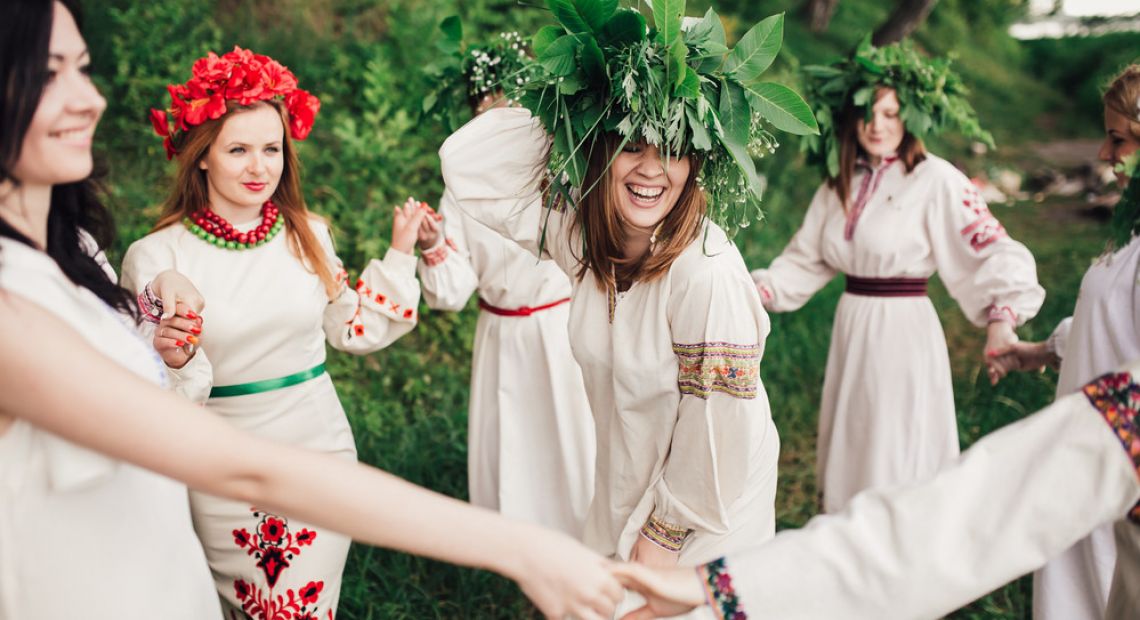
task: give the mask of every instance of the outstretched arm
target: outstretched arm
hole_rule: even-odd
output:
[[[87,345],[79,334],[37,305],[14,293],[0,293],[0,384],[0,432],[12,418],[21,419],[76,444],[185,482],[192,488],[245,501],[338,531],[361,541],[463,565],[492,570],[518,581],[524,592],[550,617],[602,618],[610,614],[621,589],[606,572],[603,560],[566,536],[503,517],[416,486],[377,469],[252,437],[132,374]],[[61,383],[60,376],[83,379]]]

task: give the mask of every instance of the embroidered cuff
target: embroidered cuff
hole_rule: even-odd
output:
[[[1128,372],[1106,374],[1084,386],[1082,390],[1090,402],[1101,414],[1121,444],[1140,476],[1140,423],[1137,419],[1140,414],[1140,386],[1135,383]],[[1136,523],[1140,523],[1140,502],[1130,510],[1128,518]]]
[[[702,580],[706,594],[706,600],[718,618],[722,620],[747,620],[748,617],[734,588],[731,577],[723,557],[709,563],[702,567],[697,568],[698,575]]]
[[[678,359],[678,386],[682,395],[692,395],[706,400],[713,392],[721,392],[740,399],[753,399],[757,396],[759,378],[760,344],[742,345],[724,342],[703,342],[694,344],[673,343],[673,350]]]
[[[987,322],[1006,322],[1015,328],[1018,324],[1017,315],[1009,306],[1002,306],[992,305],[988,308],[987,315]]]
[[[670,524],[651,516],[641,529],[641,535],[663,549],[675,553],[680,551],[691,530]]]
[[[430,267],[437,265],[445,261],[449,253],[449,248],[452,244],[441,236],[440,240],[431,249],[421,251],[421,256],[427,266]]]
[[[145,286],[142,292],[137,295],[137,302],[139,311],[143,319],[149,322],[156,324],[160,322],[163,310],[163,305],[161,300],[155,293],[149,281]]]

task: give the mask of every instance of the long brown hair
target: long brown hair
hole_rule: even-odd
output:
[[[577,276],[580,280],[589,272],[593,273],[602,288],[624,286],[636,281],[651,281],[665,275],[675,260],[698,236],[707,211],[706,199],[696,180],[702,163],[697,157],[690,155],[690,171],[676,204],[659,224],[655,246],[644,257],[626,258],[623,251],[627,235],[621,219],[618,206],[622,198],[613,176],[611,163],[622,144],[621,138],[615,134],[605,134],[600,140],[602,148],[591,149],[583,185],[587,192],[580,200],[573,219],[573,229],[582,231],[583,251]]]
[[[334,297],[339,287],[326,253],[308,223],[311,218],[320,218],[307,209],[300,187],[300,164],[288,129],[288,119],[283,106],[276,99],[247,106],[238,106],[230,101],[229,110],[221,117],[192,127],[182,137],[177,146],[178,171],[172,191],[164,203],[161,215],[153,230],[156,231],[178,223],[209,203],[207,175],[198,167],[229,117],[268,104],[277,111],[285,128],[282,140],[284,164],[279,184],[271,199],[278,208],[283,218],[289,249],[309,271],[318,275],[330,299]]]
[[[839,172],[837,177],[827,177],[827,185],[835,190],[845,211],[848,207],[851,186],[855,173],[858,159],[868,156],[858,141],[858,122],[863,116],[866,110],[861,106],[856,106],[849,102],[840,115],[837,126],[838,137],[840,141]],[[904,134],[898,149],[898,156],[909,174],[917,165],[926,159],[926,150],[922,140],[908,131],[904,126]],[[881,87],[875,91],[875,103],[893,89]]]
[[[1140,124],[1138,117],[1140,110],[1140,64],[1131,64],[1123,69],[1108,85],[1102,98],[1103,104],[1128,119],[1129,123],[1129,129],[1133,136],[1140,139]]]

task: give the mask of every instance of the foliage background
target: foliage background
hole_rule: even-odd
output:
[[[238,44],[275,57],[295,71],[302,85],[322,99],[323,107],[310,140],[300,144],[309,207],[334,221],[341,258],[351,267],[384,253],[390,233],[390,207],[410,195],[434,202],[441,192],[436,150],[446,136],[441,128],[417,118],[427,86],[419,69],[435,58],[436,25],[449,14],[461,14],[466,33],[533,32],[549,17],[533,0],[170,0],[161,3],[103,0],[87,3],[86,33],[95,63],[95,77],[110,104],[98,137],[101,159],[108,164],[107,187],[121,233],[112,260],[152,225],[172,171],[146,119],[147,109],[165,104],[165,84],[186,80],[192,59]],[[1020,44],[1005,34],[1005,26],[1024,11],[1025,0],[942,0],[915,38],[932,53],[954,52],[984,126],[994,133],[1000,149],[980,159],[953,138],[932,143],[933,150],[975,172],[999,163],[1016,167],[1034,164],[1024,143],[1100,132],[1099,85],[1132,56],[1140,35],[1118,35],[1075,41]],[[362,460],[449,495],[466,498],[466,403],[475,315],[473,303],[464,314],[438,313],[423,308],[418,330],[386,350],[360,359],[330,351],[330,369],[355,432]],[[798,313],[775,316],[762,372],[783,442],[777,524],[782,528],[801,526],[814,513],[814,431],[832,316],[842,284],[837,279]],[[500,618],[532,616],[532,609],[513,584],[494,575],[357,545],[350,556],[339,613],[344,618]],[[1033,250],[1048,298],[1038,318],[1022,330],[1022,338],[1041,339],[1071,310],[1082,273],[1103,245],[1104,223],[1079,217],[1069,203],[990,205],[1009,231]],[[992,389],[981,372],[982,333],[968,324],[937,282],[932,295],[948,335],[963,445],[1051,401],[1055,375],[1019,375]],[[784,50],[771,73],[793,88],[798,65],[825,61],[845,51],[887,17],[890,4],[871,0],[842,0],[826,34],[811,34],[799,12],[801,0],[725,0],[716,4],[732,40],[769,13],[788,11]],[[768,219],[737,237],[748,264],[760,267],[776,256],[798,226],[819,176],[804,166],[794,138],[782,135],[783,148],[758,163],[770,181],[764,204]],[[954,618],[1028,618],[1029,582],[1023,578],[955,613]],[[701,16],[709,2],[690,1],[686,15]]]

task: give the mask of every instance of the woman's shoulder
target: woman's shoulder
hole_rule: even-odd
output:
[[[968,177],[952,163],[938,156],[928,152],[924,160],[917,165],[910,175],[915,181],[919,181],[925,184],[931,183],[950,184],[958,185],[964,183],[969,183]]]
[[[0,236],[0,289],[18,294],[31,300],[46,308],[65,307],[69,304],[65,301],[74,293],[75,287],[51,257],[42,251],[10,238]]]
[[[669,272],[675,288],[679,285],[735,279],[751,282],[749,274],[738,248],[721,227],[707,220],[698,235],[680,255],[674,263]]]

